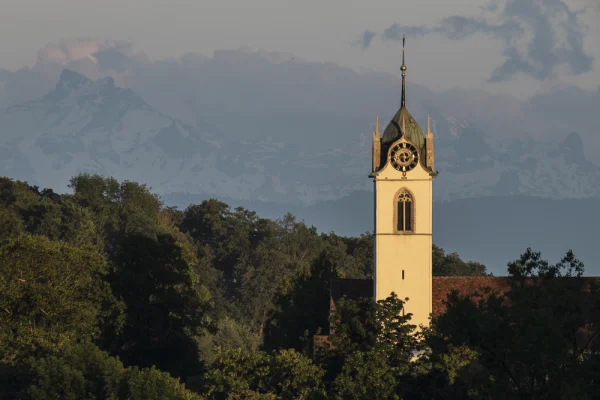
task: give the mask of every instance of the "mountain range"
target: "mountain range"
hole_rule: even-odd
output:
[[[377,112],[381,112],[380,122],[392,117],[399,105],[399,80],[392,75],[370,72],[359,73],[330,63],[307,63],[290,54],[235,50],[215,52],[212,58],[189,53],[176,60],[150,61],[146,55],[133,53],[130,48],[102,42],[93,44],[84,56],[61,59],[41,54],[35,67],[14,71],[0,71],[0,174],[66,192],[69,178],[80,172],[97,173],[148,184],[168,202],[181,206],[213,196],[234,204],[247,205],[272,218],[290,210],[325,231],[333,230],[343,234],[355,234],[370,230],[370,204],[372,185],[369,178],[371,136]],[[443,222],[454,204],[470,205],[463,213],[482,208],[470,203],[496,207],[504,203],[516,218],[525,218],[521,199],[531,197],[556,201],[596,201],[600,196],[600,136],[592,119],[594,106],[600,109],[600,92],[563,87],[524,101],[508,96],[456,89],[439,93],[409,82],[407,100],[411,112],[424,127],[427,115],[431,114],[436,148],[436,168],[440,173],[434,184],[434,197]],[[437,241],[458,249],[460,245],[448,239],[450,232],[440,227]],[[499,262],[496,254],[484,255],[482,261]],[[479,252],[463,248],[467,256],[480,257]],[[561,206],[573,213],[574,207],[563,202]],[[515,233],[524,243],[529,238]],[[558,212],[548,205],[547,212]]]
[[[301,145],[277,136],[271,131],[262,136],[239,138],[224,131],[213,121],[190,125],[157,110],[131,89],[119,88],[111,76],[93,81],[79,73],[64,69],[55,88],[39,98],[9,107],[0,114],[2,173],[64,190],[70,177],[79,172],[98,173],[146,183],[159,193],[186,193],[303,205],[309,205],[342,198],[358,190],[369,190],[370,184],[366,177],[370,160],[370,142],[367,135],[356,128],[348,133],[348,139],[330,143],[305,136],[306,141]],[[571,133],[558,143],[548,143],[528,136],[497,139],[488,135],[469,121],[446,116],[433,109],[433,124],[436,141],[436,165],[441,174],[436,181],[434,199],[440,201],[477,197],[518,194],[555,198],[584,198],[600,196],[600,169],[585,157],[583,141],[579,134]]]

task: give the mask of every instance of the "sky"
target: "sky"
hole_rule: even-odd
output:
[[[333,62],[359,71],[367,69],[398,74],[401,57],[400,33],[407,33],[407,63],[409,78],[434,90],[443,90],[455,87],[510,93],[520,98],[563,84],[571,84],[588,89],[600,88],[600,2],[596,0],[505,0],[492,2],[473,0],[327,0],[290,1],[286,0],[104,0],[2,0],[0,19],[0,66],[11,70],[35,64],[37,50],[64,38],[106,38],[130,41],[136,51],[143,51],[153,60],[179,56],[188,52],[198,52],[211,57],[215,50],[245,47],[270,51],[291,52],[306,61]]]

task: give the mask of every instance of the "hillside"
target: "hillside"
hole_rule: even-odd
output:
[[[432,248],[434,282],[444,282],[444,288],[436,293],[436,316],[425,339],[420,340],[402,292],[374,302],[371,297],[361,298],[361,290],[334,294],[341,281],[348,289],[359,283],[373,287],[373,236],[349,237],[321,233],[288,215],[279,222],[259,217],[252,210],[231,207],[214,199],[191,205],[180,211],[167,207],[145,185],[94,175],[77,175],[71,181],[72,193],[60,194],[6,178],[0,180],[0,397],[9,399],[86,398],[194,400],[235,398],[302,399],[346,398],[351,399],[384,398],[472,398],[471,392],[486,393],[486,398],[529,397],[531,390],[510,384],[506,370],[525,366],[541,378],[535,391],[549,394],[555,381],[570,392],[593,393],[598,386],[594,379],[599,353],[590,330],[597,319],[598,290],[582,290],[596,280],[580,279],[584,267],[572,253],[565,253],[565,262],[546,264],[538,253],[528,251],[508,269],[512,278],[487,277],[486,267],[476,262],[466,262],[436,246]],[[446,294],[450,287],[473,288],[488,282],[509,290],[502,296],[486,293],[487,301],[474,303],[470,295]],[[501,364],[484,349],[498,349],[507,353]],[[463,228],[479,222],[476,212],[472,219],[458,222]],[[564,377],[563,365],[574,375]],[[427,349],[427,358],[414,358]],[[479,368],[467,368],[477,359]],[[530,375],[520,374],[525,383]]]
[[[586,264],[586,275],[595,276],[600,275],[599,259],[595,249],[595,231],[600,224],[600,215],[596,211],[600,206],[600,199],[546,199],[538,197],[516,196],[492,196],[480,198],[464,199],[447,202],[435,202],[433,210],[433,234],[434,242],[450,251],[456,251],[467,259],[483,262],[494,275],[505,275],[507,262],[512,261],[529,246],[540,251],[551,261],[557,261],[568,249],[572,249]],[[231,199],[223,199],[233,206],[241,205],[257,211],[260,215],[270,218],[280,218],[289,211],[309,225],[313,225],[321,232],[335,232],[342,235],[359,235],[372,230],[373,216],[373,192],[361,191],[342,199],[307,207],[293,207],[278,203],[242,202]],[[164,197],[167,203],[180,206],[202,200],[201,196],[172,195]]]

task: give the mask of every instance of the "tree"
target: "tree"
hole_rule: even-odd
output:
[[[428,336],[428,342],[437,358],[450,353],[452,348],[467,348],[477,354],[477,368],[471,368],[466,375],[454,374],[460,377],[457,384],[480,397],[491,398],[550,398],[559,393],[568,393],[569,398],[584,398],[599,384],[593,380],[585,380],[589,375],[588,367],[597,364],[600,353],[589,346],[600,331],[594,316],[600,308],[600,292],[593,282],[587,288],[586,280],[575,278],[564,279],[575,272],[578,276],[583,273],[583,264],[570,252],[557,264],[552,266],[542,259],[540,253],[528,249],[519,259],[509,263],[509,271],[512,276],[510,291],[503,294],[486,290],[480,300],[473,302],[470,298],[453,293],[448,299],[448,307],[446,313],[433,319],[431,331]]]
[[[94,218],[94,222],[104,242],[104,248],[108,255],[112,255],[116,242],[129,234],[133,234],[153,236],[157,235],[159,213],[161,209],[162,203],[157,195],[153,194],[147,186],[133,182],[125,181],[120,183],[113,178],[106,178],[99,175],[80,174],[72,178],[69,186],[73,191],[72,197],[75,202],[90,211]]]
[[[292,350],[284,350],[269,354],[262,352],[247,354],[238,349],[223,349],[218,352],[207,376],[206,387],[206,395],[212,399],[240,399],[259,398],[286,399],[317,399],[324,398],[325,392],[321,381],[324,371],[316,365],[312,364],[311,360]]]
[[[19,236],[24,230],[24,225],[20,217],[17,213],[12,210],[0,205],[0,240],[8,238],[13,238]]]
[[[386,355],[376,348],[365,352],[361,351],[356,351],[349,354],[342,366],[340,374],[336,377],[333,383],[332,394],[331,398],[342,399],[398,399],[396,373],[389,364]]]
[[[200,369],[197,337],[204,335],[208,329],[212,329],[212,322],[206,318],[210,305],[207,291],[199,290],[197,278],[193,270],[194,256],[181,247],[171,235],[161,234],[155,239],[138,235],[130,235],[118,243],[114,259],[114,265],[109,278],[115,295],[124,302],[126,309],[126,320],[122,332],[110,347],[119,353],[127,365],[136,365],[147,367],[154,365],[179,377],[196,374]]]
[[[244,354],[251,354],[257,352],[262,343],[262,337],[257,333],[252,331],[252,327],[243,324],[228,316],[224,316],[217,321],[216,331],[213,335],[209,335],[201,342],[201,346],[202,357],[205,361],[212,362],[214,358],[214,349],[238,349]]]
[[[374,245],[373,247],[374,235],[371,233],[367,234],[364,234],[356,238],[343,238],[343,239],[347,246],[348,253],[355,261],[356,266],[353,269],[360,272],[356,275],[361,278],[373,278],[373,255]]]
[[[4,242],[0,247],[0,338],[0,362],[9,363],[30,354],[34,354],[38,347],[54,349],[59,349],[67,343],[84,338],[95,338],[99,333],[99,325],[106,314],[104,307],[111,299],[110,288],[101,278],[106,272],[106,262],[96,249],[89,247],[77,248],[65,243],[56,242],[40,236],[25,235]]]
[[[318,235],[317,230],[314,226],[309,227],[302,222],[297,222],[295,217],[288,212],[279,222],[279,227],[277,239],[282,252],[286,254],[289,258],[294,267],[296,277],[305,277],[309,275],[312,263],[317,259],[323,248],[324,244],[322,238]]]
[[[419,364],[410,361],[422,350],[421,336],[416,330],[416,326],[410,324],[411,314],[403,312],[404,302],[393,293],[386,299],[375,302],[371,299],[354,300],[343,298],[336,303],[336,309],[331,318],[331,322],[334,333],[330,338],[331,346],[317,349],[317,359],[327,367],[326,380],[332,382],[330,393],[332,397],[347,399],[387,399],[400,398],[417,375],[421,373]]]
[[[200,396],[189,391],[176,379],[154,368],[141,369],[137,367],[125,368],[118,358],[111,357],[90,343],[84,343],[67,347],[63,353],[55,355],[49,355],[43,358],[29,360],[29,383],[24,391],[31,400],[70,399],[118,399],[141,400],[201,400]]]
[[[541,253],[535,251],[528,247],[525,252],[518,259],[508,263],[508,273],[518,281],[527,278],[542,278],[581,277],[584,272],[584,264],[576,258],[572,250],[568,250],[566,254],[558,264],[551,265],[541,257]]]
[[[22,213],[27,223],[27,230],[31,233],[45,236],[53,240],[58,240],[70,243],[77,246],[88,245],[95,246],[101,248],[102,240],[93,221],[93,216],[90,212],[75,203],[67,197],[61,197],[57,195],[51,199],[42,197],[34,206],[27,210],[23,210]]]
[[[88,247],[77,248],[65,243],[53,241],[41,236],[25,235],[4,241],[0,246],[0,397],[12,393],[19,384],[24,361],[29,357],[37,357],[49,352],[58,352],[78,340],[98,338],[101,327],[111,314],[118,314],[119,309],[111,294],[109,286],[102,279],[106,271],[106,262],[96,248]]]
[[[254,325],[260,336],[262,336],[264,328],[268,320],[276,309],[275,299],[286,285],[289,279],[290,271],[286,268],[288,259],[282,252],[265,243],[260,243],[247,259],[239,263],[236,273],[241,284],[238,291],[240,303],[239,308],[245,317],[246,323]]]
[[[312,336],[329,327],[329,309],[330,283],[332,279],[340,277],[339,270],[345,259],[345,254],[341,252],[340,248],[325,245],[316,260],[312,263],[309,275],[301,277],[296,281],[292,290],[287,294],[278,299],[279,312],[275,314],[271,322],[267,327],[265,342],[266,347],[272,349],[292,348],[299,350],[307,351],[310,346],[309,340]]]
[[[27,183],[19,181],[14,181],[5,177],[0,177],[0,204],[1,204],[8,208],[13,208],[18,213],[22,210],[28,208],[39,200],[38,192],[33,188],[27,185]]]
[[[480,263],[472,261],[464,262],[457,253],[446,254],[444,250],[434,244],[432,247],[432,268],[434,276],[489,276],[484,265]]]
[[[40,190],[36,187],[31,187],[22,182],[12,181],[2,178],[0,185],[0,237],[15,237],[20,233],[26,231],[30,233],[43,235],[53,240],[65,241],[79,246],[84,245],[99,245],[100,238],[90,212],[73,202],[70,197],[57,194],[49,189]]]

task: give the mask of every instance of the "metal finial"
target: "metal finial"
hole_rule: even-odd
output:
[[[402,39],[403,47],[403,52],[402,56],[403,54],[402,61],[402,66],[405,66],[405,36],[403,32],[403,41]]]
[[[402,78],[402,90],[401,107],[405,107],[405,80],[406,72],[407,68],[405,64],[405,37],[403,32],[403,37],[402,41],[403,45],[402,52],[402,65],[400,69],[401,69],[402,73],[401,72]]]

